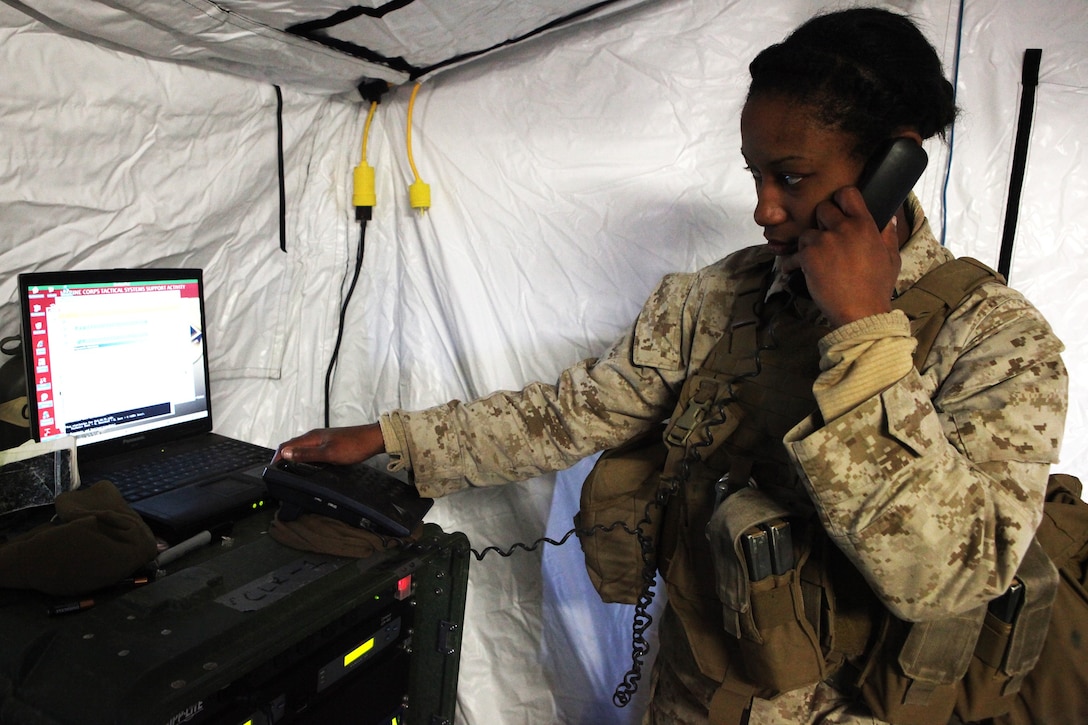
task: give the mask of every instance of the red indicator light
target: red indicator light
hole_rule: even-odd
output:
[[[398,580],[396,587],[396,600],[403,600],[409,597],[412,591],[412,575],[410,574]]]

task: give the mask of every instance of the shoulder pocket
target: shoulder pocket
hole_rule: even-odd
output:
[[[665,276],[648,299],[635,323],[632,360],[636,365],[660,368],[666,370],[680,370],[683,363],[683,314],[686,300],[696,280],[696,275],[689,273],[676,273]]]

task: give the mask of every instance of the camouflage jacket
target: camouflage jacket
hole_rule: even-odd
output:
[[[787,434],[784,442],[830,536],[863,573],[890,611],[905,620],[934,619],[977,607],[1007,589],[1039,520],[1049,466],[1057,460],[1067,403],[1067,375],[1060,356],[1063,347],[1041,315],[1018,293],[1000,284],[986,284],[951,314],[919,371],[910,366],[911,345],[885,346],[880,354],[868,357],[864,351],[890,338],[909,336],[905,315],[894,313],[845,325],[821,340],[822,374],[815,387],[824,415],[810,416]],[[467,403],[457,401],[418,412],[396,411],[381,417],[392,467],[409,468],[422,495],[441,496],[466,487],[505,483],[568,467],[586,455],[619,444],[671,415],[684,380],[699,368],[730,322],[736,267],[742,251],[696,272],[667,275],[651,295],[631,329],[599,358],[583,361],[565,370],[554,384],[534,383],[517,392],[501,392]],[[934,238],[919,206],[912,198],[913,231],[903,250],[897,293],[903,293],[927,271],[952,257]],[[820,398],[860,377],[878,380],[890,370],[897,376],[843,412],[840,400],[831,413]]]

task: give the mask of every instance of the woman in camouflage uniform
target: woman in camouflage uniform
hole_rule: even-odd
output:
[[[718,341],[732,329],[737,292],[757,275],[763,285],[755,315],[762,330],[774,326],[770,308],[808,330],[795,354],[810,356],[811,408],[782,426],[762,425],[770,437],[742,470],[778,505],[814,523],[831,550],[829,572],[849,570],[881,616],[900,622],[944,621],[978,609],[1010,587],[1038,523],[1049,466],[1056,461],[1064,424],[1067,383],[1060,344],[1041,315],[1020,295],[1001,284],[983,284],[950,314],[922,364],[912,362],[915,342],[906,316],[892,305],[927,272],[953,256],[935,240],[923,211],[912,195],[883,230],[877,228],[856,185],[868,157],[886,140],[900,136],[918,142],[944,133],[955,116],[952,91],[934,50],[908,18],[881,10],[857,9],[817,16],[751,63],[752,82],[741,119],[742,151],[756,187],[755,221],[764,229],[765,245],[736,253],[698,272],[668,275],[653,292],[631,329],[601,357],[572,366],[553,384],[539,383],[467,403],[455,402],[418,412],[392,411],[371,425],[312,431],[282,444],[278,455],[293,461],[358,462],[385,450],[397,468],[409,469],[422,496],[442,496],[469,486],[496,485],[568,467],[585,456],[619,444],[683,412],[677,405]],[[722,630],[720,603],[683,610],[685,572],[716,571],[720,583],[736,563],[709,562],[706,540],[696,554],[672,559],[665,576],[671,597],[661,627],[649,723],[743,722],[761,723],[880,722],[844,673],[869,664],[875,629],[867,629],[857,652],[821,632],[821,678],[781,693],[761,685],[738,658],[732,626]],[[697,522],[700,537],[714,509],[668,515],[674,527]],[[683,481],[675,500],[699,501],[694,482]],[[810,300],[790,290],[803,273]],[[860,599],[848,586],[837,599]],[[734,700],[723,707],[723,686]],[[705,653],[698,639],[713,639]],[[790,381],[773,379],[770,390]]]

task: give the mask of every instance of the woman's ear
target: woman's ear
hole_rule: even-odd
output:
[[[919,133],[914,128],[910,128],[908,129],[901,129],[894,134],[895,137],[909,138],[910,139],[921,145],[923,144],[923,139]]]

